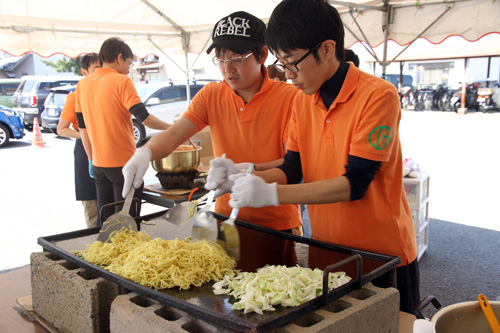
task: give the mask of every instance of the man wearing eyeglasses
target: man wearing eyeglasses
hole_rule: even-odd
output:
[[[196,95],[185,113],[171,128],[156,135],[137,151],[123,169],[125,180],[124,192],[132,186],[139,188],[150,161],[167,156],[177,147],[206,126],[210,126],[214,155],[219,157],[226,153],[226,158],[216,160],[210,169],[223,174],[240,172],[253,164],[255,169],[261,170],[281,164],[286,151],[287,134],[292,101],[297,93],[293,86],[269,79],[264,65],[269,52],[265,44],[265,25],[263,21],[246,12],[235,12],[219,20],[214,26],[211,44],[206,53],[216,50],[213,62],[219,69],[225,81],[207,84]],[[280,230],[301,234],[301,219],[298,205],[282,205],[278,207],[246,208],[239,211],[238,219]],[[228,183],[218,189],[215,211],[226,216],[230,216],[229,195],[221,195],[230,190],[232,183]],[[209,176],[205,188],[209,189],[217,187]],[[227,164],[233,169],[228,171]]]
[[[344,60],[344,28],[338,12],[324,0],[285,0],[280,2],[271,15],[266,32],[267,45],[278,59],[275,64],[301,93],[297,94],[293,106],[288,143],[283,165],[247,176],[240,174],[228,177],[234,182],[230,203],[232,207],[252,207],[275,206],[282,204],[308,204],[313,239],[357,249],[399,257],[401,262],[397,269],[397,283],[375,282],[379,285],[396,285],[400,292],[400,310],[412,313],[420,297],[416,242],[412,218],[403,185],[402,164],[403,160],[398,130],[401,114],[397,91],[390,83],[360,70]],[[309,262],[325,263],[324,259],[310,252]],[[303,176],[304,184],[298,184]]]

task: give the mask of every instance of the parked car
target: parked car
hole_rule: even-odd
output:
[[[0,105],[0,148],[6,146],[11,138],[18,139],[23,138],[25,134],[24,129],[24,124],[22,116],[14,110],[10,108]]]
[[[20,84],[13,96],[12,99],[14,105],[13,109],[23,114],[25,126],[28,130],[32,130],[34,118],[38,118],[39,123],[41,123],[41,114],[44,108],[44,103],[51,89],[57,87],[74,85],[82,78],[78,76],[23,76]]]
[[[51,89],[50,92],[45,101],[44,110],[41,114],[41,126],[45,129],[49,129],[52,133],[57,134],[57,128],[62,110],[66,100],[67,95],[72,92],[76,89],[76,85],[71,86],[63,86],[56,88]]]
[[[172,124],[177,119],[186,111],[189,104],[187,100],[186,85],[173,85],[167,82],[159,82],[157,83],[141,83],[135,84],[138,94],[145,105],[149,113],[168,123]],[[153,135],[160,131],[151,129],[143,125],[133,117],[134,135],[137,147]],[[190,85],[190,95],[192,99],[196,94],[204,85],[198,84]]]
[[[4,78],[0,79],[0,105],[2,105],[11,108],[14,106],[12,101],[12,97],[17,89],[20,83],[21,83],[21,79],[19,78],[17,79]]]
[[[398,85],[400,80],[400,75],[398,74],[386,74],[385,79],[390,82],[398,89]],[[404,74],[402,77],[402,86],[400,87],[412,87],[413,85],[413,76]],[[378,77],[382,77],[381,75],[377,75]]]

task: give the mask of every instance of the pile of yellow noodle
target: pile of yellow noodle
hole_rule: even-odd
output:
[[[236,262],[227,255],[220,245],[206,240],[196,241],[189,238],[182,240],[177,239],[168,241],[158,238],[151,240],[149,235],[144,232],[137,232],[124,228],[119,231],[113,232],[110,237],[111,242],[105,243],[98,241],[91,244],[83,251],[75,251],[76,255],[80,256],[92,264],[103,266],[111,272],[147,287],[158,289],[177,287],[181,289],[189,289],[191,285],[200,286],[204,283],[212,280],[219,281],[226,275],[233,277],[237,273],[234,269]]]

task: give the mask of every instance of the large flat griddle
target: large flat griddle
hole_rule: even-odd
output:
[[[155,300],[168,306],[173,306],[194,316],[232,330],[260,332],[281,326],[328,303],[333,301],[377,278],[391,280],[394,275],[396,266],[401,262],[399,258],[342,247],[289,234],[237,220],[236,222],[241,240],[241,260],[236,267],[244,271],[252,271],[267,264],[274,265],[282,264],[289,266],[297,264],[303,267],[319,268],[328,271],[344,271],[353,278],[351,282],[297,307],[283,307],[277,306],[275,311],[266,312],[262,315],[253,313],[245,314],[241,311],[234,311],[230,309],[235,299],[226,295],[215,295],[212,290],[212,283],[207,283],[200,287],[192,287],[188,290],[171,289],[157,290],[145,287],[91,264],[72,254],[72,250],[83,250],[97,239],[99,227],[39,238],[38,244],[51,253],[121,286],[126,291],[132,291]],[[163,215],[166,211],[137,218],[136,222],[145,221]],[[220,220],[226,220],[226,216],[214,214]],[[313,258],[321,258],[315,263]],[[315,253],[311,258],[310,253]]]

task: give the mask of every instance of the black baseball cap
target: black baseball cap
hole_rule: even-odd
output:
[[[216,23],[213,30],[212,38],[213,42],[207,50],[208,55],[214,48],[218,47],[225,48],[239,54],[243,54],[251,50],[256,43],[265,43],[265,31],[266,27],[264,22],[258,18],[246,12],[240,11],[231,14],[223,18]]]

